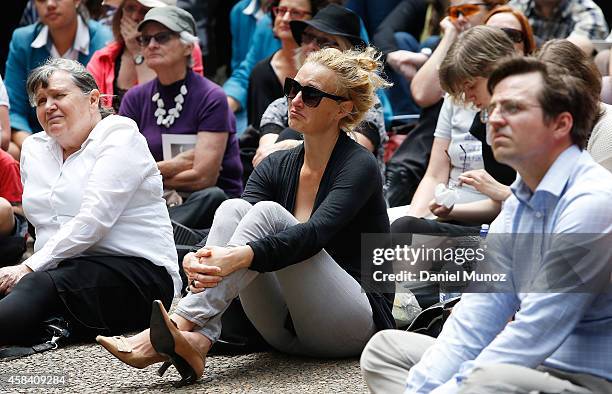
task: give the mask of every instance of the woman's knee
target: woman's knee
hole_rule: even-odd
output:
[[[411,216],[406,216],[396,219],[391,225],[391,233],[421,233],[426,230],[427,227],[424,222],[424,219]]]
[[[33,293],[47,294],[51,291],[56,292],[55,287],[52,279],[48,273],[44,271],[38,271],[29,273],[22,277],[19,282],[15,286],[13,291],[19,290],[20,291],[25,291],[29,293],[35,292]]]
[[[217,209],[214,216],[220,216],[224,217],[233,216],[243,217],[252,207],[250,203],[240,198],[235,198],[231,199],[227,199],[222,202]]]
[[[272,201],[260,201],[253,206],[253,213],[262,214],[268,217],[282,217],[283,213],[289,213],[285,208],[276,202]]]
[[[13,230],[14,226],[14,216],[11,204],[5,199],[0,197],[0,236],[5,236],[10,235]]]

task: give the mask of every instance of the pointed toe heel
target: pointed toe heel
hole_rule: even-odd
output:
[[[97,336],[96,341],[110,353],[124,363],[135,368],[141,369],[155,363],[167,360],[167,358],[159,354],[147,356],[133,352],[132,346],[128,343],[127,338],[120,336],[109,337],[101,336]]]
[[[151,315],[150,334],[151,343],[156,351],[160,354],[167,357],[170,363],[175,366],[182,379],[174,385],[180,387],[196,382],[203,374],[204,370],[204,360],[198,351],[188,342],[169,317],[161,301],[154,301]],[[164,363],[157,372],[163,375],[169,366]]]

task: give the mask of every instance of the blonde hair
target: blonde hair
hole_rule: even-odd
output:
[[[363,119],[368,110],[374,105],[376,90],[380,88],[386,88],[392,85],[381,76],[383,65],[380,59],[382,54],[372,47],[368,47],[364,49],[353,49],[342,51],[335,48],[326,48],[309,54],[304,63],[314,63],[325,67],[336,73],[336,90],[334,94],[348,98],[353,104],[353,110],[344,118],[340,120],[339,128],[346,131],[352,131]]]

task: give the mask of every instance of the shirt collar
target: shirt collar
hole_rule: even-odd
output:
[[[242,11],[244,15],[253,16],[258,20],[265,14],[259,5],[259,0],[251,0],[251,1],[243,11]]]
[[[533,193],[523,181],[519,174],[510,187],[512,191],[518,200],[526,204],[534,194],[547,193],[557,197],[560,197],[570,177],[573,168],[581,155],[580,149],[576,145],[572,145],[560,154],[548,170]]]
[[[89,29],[87,25],[83,20],[81,16],[77,16],[77,30],[75,39],[73,43],[72,49],[82,53],[84,55],[89,55],[89,50],[90,38]],[[35,39],[31,44],[31,47],[36,48],[40,48],[51,44],[49,38],[49,31],[48,26],[44,25]]]

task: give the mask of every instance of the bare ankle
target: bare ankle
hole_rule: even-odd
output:
[[[181,332],[187,340],[202,356],[204,358],[212,346],[212,341],[204,335],[199,333],[193,332]]]
[[[172,313],[174,314],[170,315],[170,319],[176,324],[177,328],[181,331],[192,331],[195,326],[196,325],[192,322],[175,313]]]

